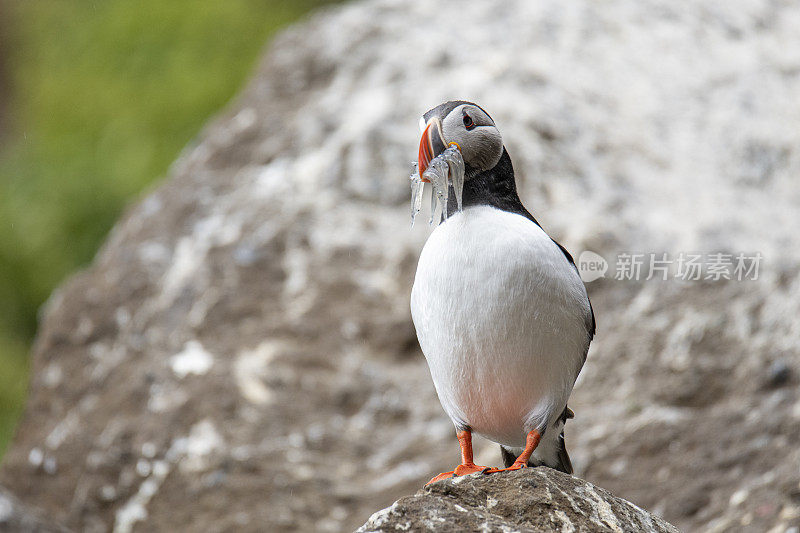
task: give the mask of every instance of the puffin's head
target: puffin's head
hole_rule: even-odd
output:
[[[426,112],[419,121],[422,134],[419,150],[418,166],[420,177],[433,159],[453,143],[458,147],[464,160],[467,179],[480,172],[493,168],[499,161],[503,152],[502,138],[491,117],[478,105],[465,101],[448,101]]]

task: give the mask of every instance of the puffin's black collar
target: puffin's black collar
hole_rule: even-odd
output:
[[[498,163],[491,169],[470,176],[470,169],[474,174],[475,170],[468,167],[462,197],[463,207],[486,205],[494,207],[501,210],[519,214],[538,224],[534,217],[523,205],[517,192],[513,168],[509,154],[504,147],[503,153]],[[448,202],[448,216],[453,215],[457,210],[457,205],[454,194],[450,194]]]

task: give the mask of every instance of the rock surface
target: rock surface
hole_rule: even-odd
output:
[[[677,533],[677,529],[663,520],[612,494],[583,480],[543,467],[491,475],[476,474],[443,481],[427,486],[412,496],[402,498],[389,507],[374,513],[356,533],[373,533],[403,531],[470,532],[488,531],[529,533],[547,531],[598,532]]]
[[[590,249],[612,262],[618,253],[760,252],[764,258],[757,281],[614,280],[614,268],[588,286],[598,320],[598,334],[570,404],[577,414],[566,430],[577,474],[691,531],[783,530],[800,524],[800,351],[800,231],[800,127],[800,3],[735,0],[678,5],[665,1],[614,0],[609,2],[373,0],[325,11],[276,38],[249,87],[174,165],[169,181],[126,213],[89,269],[58,289],[46,307],[33,357],[31,392],[24,417],[0,472],[0,481],[27,503],[79,531],[222,530],[349,530],[459,458],[452,428],[439,406],[410,323],[408,300],[415,262],[429,229],[422,224],[410,231],[407,177],[418,139],[417,119],[427,108],[452,97],[479,101],[496,119],[516,167],[523,199],[546,229],[576,255]],[[500,463],[496,446],[477,441],[479,463]]]

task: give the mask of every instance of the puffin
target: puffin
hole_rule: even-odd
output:
[[[468,101],[448,101],[426,112],[420,120],[421,137],[417,167],[422,181],[429,181],[423,175],[433,159],[450,146],[458,147],[464,162],[464,179],[460,210],[451,187],[444,214],[421,250],[410,299],[412,321],[442,407],[453,423],[461,450],[461,462],[454,470],[437,475],[427,483],[478,472],[491,473],[542,465],[570,474],[574,471],[564,441],[564,423],[574,416],[567,403],[596,331],[595,314],[570,252],[549,236],[522,203],[517,191],[512,162],[495,122],[481,106]],[[473,460],[472,438],[474,432],[500,445],[504,469],[476,465]]]

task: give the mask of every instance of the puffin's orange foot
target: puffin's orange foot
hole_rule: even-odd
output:
[[[449,471],[451,472],[447,472],[441,473],[431,479],[425,484],[426,486],[433,483],[440,481],[444,479],[448,479],[454,477],[454,471]]]
[[[453,477],[462,476],[475,473],[486,473],[492,470],[490,467],[477,465],[473,463],[461,464],[456,467],[454,471],[446,472],[440,474],[431,479],[426,485],[445,479],[448,479]]]
[[[454,472],[456,476],[461,476],[476,473],[484,473],[491,469],[489,468],[491,467],[476,465],[474,463],[462,464],[456,467]]]
[[[528,467],[526,466],[533,452],[538,445],[541,438],[541,435],[538,430],[534,429],[527,434],[526,441],[526,447],[511,466],[501,469],[491,469],[486,473],[492,473],[517,470]]]
[[[510,467],[504,468],[492,468],[486,471],[487,474],[490,474],[500,472],[511,471],[518,470],[523,468],[527,468],[527,464],[519,462],[514,462]]]

